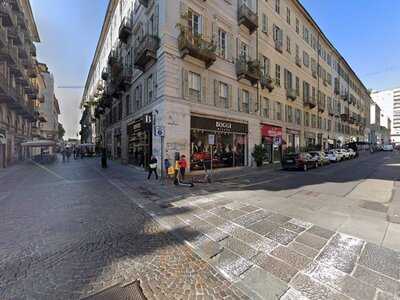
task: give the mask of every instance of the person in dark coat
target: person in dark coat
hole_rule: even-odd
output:
[[[153,172],[154,172],[156,179],[157,180],[158,180],[157,167],[157,159],[153,156],[152,156],[149,163],[149,169],[148,178],[146,179],[150,179],[151,176]]]
[[[105,148],[103,148],[102,151],[101,158],[101,162],[102,168],[107,168],[107,152]]]

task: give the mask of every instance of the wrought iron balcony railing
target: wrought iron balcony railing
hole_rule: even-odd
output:
[[[122,22],[119,28],[119,38],[122,42],[127,43],[128,40],[132,33],[132,25],[131,18],[129,17],[125,17]]]
[[[260,65],[258,61],[256,60],[250,60],[245,58],[241,58],[236,61],[236,72],[238,80],[244,79],[248,80],[252,85],[258,84],[256,83],[260,80],[261,74]]]
[[[305,95],[307,96],[303,96],[303,102],[304,106],[309,107],[311,109],[315,107],[316,106],[316,102],[315,98],[314,98],[309,95]]]
[[[157,51],[159,47],[159,40],[158,36],[146,34],[142,39],[139,44],[135,47],[134,52],[134,66],[143,71],[145,70],[149,63],[154,62],[157,60]]]
[[[260,84],[262,89],[268,89],[269,93],[270,92],[274,89],[274,80],[267,74],[261,74],[260,80]]]
[[[250,33],[252,34],[258,27],[258,17],[257,13],[250,9],[246,4],[242,4],[239,8],[238,15],[238,21],[239,25],[243,25],[248,28]]]
[[[206,40],[200,35],[194,35],[190,30],[186,29],[182,29],[180,34],[178,38],[178,46],[182,59],[187,55],[189,55],[204,62],[206,67],[207,68],[211,66],[216,60],[216,46],[211,42]]]
[[[296,100],[297,96],[297,94],[296,90],[292,88],[288,88],[286,91],[286,94],[287,98],[293,101]]]

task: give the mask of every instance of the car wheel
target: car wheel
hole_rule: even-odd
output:
[[[304,164],[303,167],[304,172],[307,172],[308,169],[307,164]]]

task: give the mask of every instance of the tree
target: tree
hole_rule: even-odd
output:
[[[65,133],[65,129],[64,129],[62,124],[60,123],[58,123],[58,139],[61,140],[63,139]]]

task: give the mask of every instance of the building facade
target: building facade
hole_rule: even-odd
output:
[[[94,118],[85,126],[94,128],[97,143],[106,147],[111,156],[125,162],[145,167],[151,155],[174,159],[177,153],[187,155],[192,171],[201,167],[201,161],[212,159],[214,167],[235,167],[253,165],[251,154],[255,144],[263,144],[268,155],[266,163],[280,160],[282,151],[298,151],[304,148],[323,148],[336,147],[352,141],[366,141],[368,137],[367,126],[369,118],[370,98],[367,90],[348,64],[329,41],[309,14],[298,1],[215,0],[121,1],[114,0],[109,3],[101,34],[85,87],[82,105],[90,108]]]
[[[400,88],[388,90],[380,91],[375,91],[370,94],[374,102],[376,102],[387,114],[390,120],[392,120],[391,125],[391,141],[400,144]]]
[[[21,146],[21,143],[31,139],[32,135],[32,122],[36,120],[37,98],[38,88],[36,80],[37,75],[36,56],[36,50],[34,42],[40,42],[39,37],[31,9],[30,4],[28,0],[3,0],[0,4],[0,168],[4,167],[20,159],[24,158],[26,154],[24,150]]]

